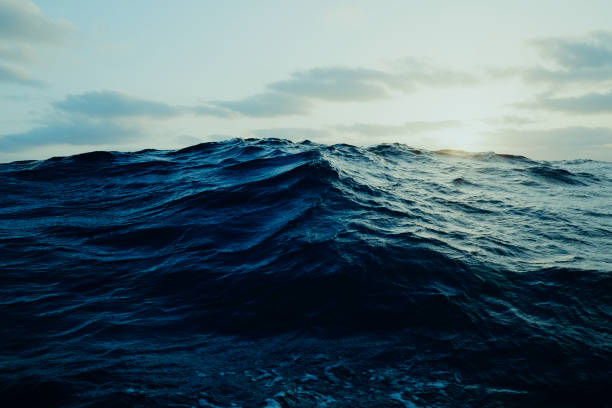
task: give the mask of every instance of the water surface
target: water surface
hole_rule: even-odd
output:
[[[360,147],[279,140],[232,140],[173,151],[102,152],[0,165],[0,400],[3,406],[70,406],[285,407],[606,406],[612,381],[612,163],[589,161],[540,162],[517,156],[451,151],[430,152],[396,144]]]

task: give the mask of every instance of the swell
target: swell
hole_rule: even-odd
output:
[[[42,255],[57,258],[46,268],[55,267],[60,281],[74,277],[64,269],[94,263],[94,281],[108,275],[106,263],[125,271],[146,271],[127,288],[135,303],[155,294],[169,304],[183,298],[198,320],[215,322],[228,310],[238,316],[230,326],[260,328],[271,325],[285,328],[324,324],[341,328],[400,327],[426,324],[414,317],[420,315],[440,329],[474,322],[473,312],[482,292],[481,278],[495,286],[495,278],[511,272],[532,273],[534,263],[518,263],[513,255],[529,253],[527,247],[538,231],[515,228],[499,211],[466,198],[465,188],[490,186],[491,178],[483,178],[475,164],[497,157],[512,164],[502,163],[496,170],[512,177],[515,172],[536,182],[551,182],[584,187],[600,180],[586,172],[577,173],[513,156],[441,151],[450,161],[429,155],[424,163],[420,158],[424,152],[399,145],[383,145],[365,150],[340,144],[331,150],[315,144],[294,144],[279,140],[233,140],[222,143],[206,143],[174,152],[150,151],[131,153],[94,152],[65,158],[3,165],[3,178],[32,182],[28,195],[9,185],[0,219],[11,220],[20,228],[5,228],[1,245],[6,249],[20,245],[20,236],[29,236],[35,241],[21,244],[24,254],[33,253],[32,264]],[[506,205],[524,221],[534,214],[533,225],[564,221],[565,214],[545,215],[544,209],[518,208],[510,201]],[[466,168],[472,174],[449,178],[446,184],[435,172],[447,166],[457,167],[456,158],[473,160]],[[581,243],[580,232],[551,234],[557,246]],[[68,179],[57,194],[48,191],[48,182]],[[498,234],[484,231],[488,222],[500,222]],[[518,177],[516,190],[518,200],[525,181]],[[388,173],[388,159],[401,171]],[[424,173],[417,182],[410,178],[415,171]],[[574,271],[588,270],[584,264],[576,264]],[[454,296],[438,292],[449,287]],[[160,256],[165,257],[165,264],[156,264]],[[173,290],[163,294],[171,281]],[[469,308],[465,299],[476,301]],[[572,267],[564,263],[551,267]],[[510,292],[521,285],[511,284]],[[362,317],[347,319],[353,313]]]
[[[326,338],[359,335],[408,336],[411,345],[441,355],[441,361],[471,373],[473,381],[515,389],[552,389],[577,383],[575,395],[602,391],[612,354],[612,279],[608,254],[612,253],[612,166],[608,163],[589,161],[545,162],[495,153],[430,152],[392,143],[364,148],[347,145],[328,146],[279,140],[234,140],[206,143],[175,151],[95,152],[75,156],[0,165],[0,303],[3,356],[19,355],[22,366],[72,345],[114,341],[123,349],[136,339],[185,338],[212,333],[251,338],[301,332]],[[30,367],[27,378],[9,386],[18,395],[30,381],[60,399],[71,393]],[[99,356],[83,353],[88,365]],[[6,363],[0,372],[10,378]],[[491,371],[491,360],[500,363]]]

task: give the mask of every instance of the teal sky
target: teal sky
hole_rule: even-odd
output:
[[[177,148],[200,142],[232,137],[276,137],[332,143],[341,142],[360,145],[395,142],[431,149],[448,148],[518,154],[549,160],[584,158],[612,161],[612,1],[425,2],[407,1],[154,1],[0,0],[0,161],[44,158],[94,150],[136,150],[146,148]]]

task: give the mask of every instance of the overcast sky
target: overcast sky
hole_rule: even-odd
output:
[[[546,160],[585,158],[612,161],[612,1],[493,1],[305,1],[103,0],[0,0],[0,162],[43,158],[95,150],[136,150],[146,148],[179,148],[199,142],[234,137],[279,137],[297,140],[365,145],[396,141],[421,148],[513,153]]]

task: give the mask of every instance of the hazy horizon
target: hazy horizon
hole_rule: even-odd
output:
[[[559,3],[550,1],[534,4],[522,1],[509,5],[494,5],[480,0],[460,4],[356,1],[332,2],[215,2],[185,1],[174,4],[159,1],[103,2],[0,0],[0,107],[4,113],[0,125],[0,162],[61,156],[97,150],[133,151],[147,148],[172,149],[225,138],[274,137],[331,144],[370,145],[395,142],[431,150],[492,151],[546,160],[585,159],[612,161],[612,33],[608,28],[612,4],[604,1]]]

